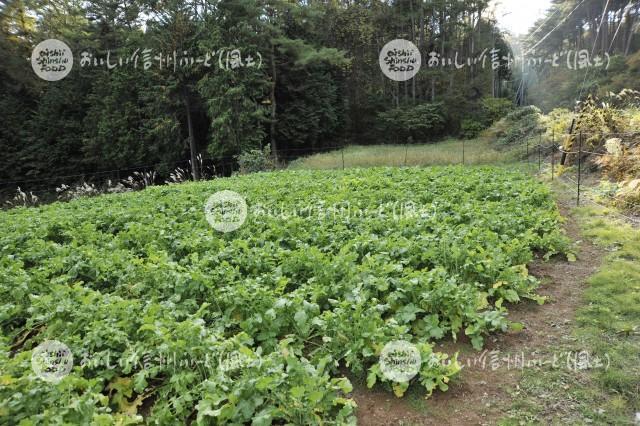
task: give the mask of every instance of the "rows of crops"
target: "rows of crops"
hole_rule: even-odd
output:
[[[423,363],[413,382],[427,393],[447,390],[447,382],[461,370],[454,357],[433,351],[433,342],[466,334],[478,349],[487,333],[507,329],[506,304],[535,296],[536,280],[526,272],[534,253],[549,254],[564,251],[565,239],[557,227],[560,217],[548,189],[520,173],[493,168],[379,169],[258,174],[191,184],[155,187],[139,193],[119,194],[0,213],[0,322],[2,329],[0,360],[0,416],[20,420],[107,424],[145,421],[166,424],[189,421],[219,424],[294,424],[346,423],[354,421],[355,403],[350,399],[351,385],[343,376],[345,369],[402,395],[409,383],[391,383],[380,371],[379,354],[386,342],[403,339],[418,346]],[[250,210],[244,226],[232,233],[219,233],[208,225],[202,208],[210,195],[227,188],[245,196]],[[56,383],[45,382],[34,375],[31,362],[32,349],[45,340],[58,340],[69,347],[74,357],[72,372]]]

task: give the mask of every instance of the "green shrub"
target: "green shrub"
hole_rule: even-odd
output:
[[[477,105],[474,111],[469,112],[466,117],[461,119],[460,124],[460,137],[467,139],[471,139],[477,137],[482,131],[486,129],[506,115],[513,109],[513,104],[510,99],[502,98],[496,98],[486,97],[481,100],[479,106]]]
[[[509,121],[515,122],[524,118],[524,117],[531,116],[540,115],[541,113],[540,109],[534,106],[526,106],[524,107],[518,108],[509,113],[505,118]]]
[[[514,106],[512,100],[505,98],[496,98],[486,97],[481,100],[482,108],[482,115],[487,127],[505,116],[513,110]]]
[[[480,132],[487,127],[482,123],[473,119],[464,119],[461,124],[461,137],[466,139],[470,139],[474,138],[478,136]]]
[[[560,140],[560,135],[568,133],[573,117],[573,113],[569,109],[561,108],[556,108],[543,117],[543,121],[547,129],[547,136],[550,137],[555,136],[556,141]]]
[[[539,109],[534,106],[528,106],[517,109],[507,115],[504,119],[504,123],[507,128],[503,136],[497,140],[498,144],[503,145],[513,145],[518,144],[537,135],[545,129],[541,122],[541,114]]]
[[[261,171],[269,171],[275,169],[275,164],[271,156],[270,145],[266,145],[262,150],[258,149],[254,149],[242,152],[241,154],[236,157],[239,164],[241,174],[253,173]]]
[[[422,141],[432,139],[443,132],[445,125],[445,118],[442,112],[442,104],[438,103],[426,103],[413,106],[395,108],[378,114],[379,129],[388,139],[388,135],[395,135],[394,140],[397,142],[404,142],[410,137],[415,141]]]

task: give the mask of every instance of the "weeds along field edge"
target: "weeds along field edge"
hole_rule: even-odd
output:
[[[321,424],[356,422],[350,384],[342,372],[366,376],[368,387],[380,382],[401,397],[411,384],[423,387],[426,395],[447,390],[450,379],[461,373],[456,357],[434,351],[435,341],[466,335],[478,350],[487,334],[521,327],[506,320],[507,305],[528,299],[545,302],[536,292],[537,280],[528,274],[527,265],[534,257],[567,253],[570,244],[559,227],[561,218],[550,190],[526,174],[495,167],[437,167],[433,168],[377,168],[336,171],[285,171],[150,188],[138,193],[116,194],[33,208],[19,208],[0,213],[0,290],[1,310],[0,414],[19,421],[118,422],[279,423]],[[208,223],[205,206],[212,195],[224,190],[238,193],[246,203],[246,220],[233,232],[219,232]],[[67,374],[54,381],[42,380],[33,364],[34,354],[45,341],[62,341],[73,355]],[[400,381],[381,365],[381,353],[387,344],[398,341],[409,342],[420,354],[413,378]]]

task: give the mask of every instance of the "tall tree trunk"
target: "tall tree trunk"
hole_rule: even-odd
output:
[[[581,50],[584,40],[584,30],[583,25],[584,27],[582,20],[580,20],[580,25],[578,25],[578,32],[576,40],[576,44],[575,46],[577,51]]]
[[[625,23],[622,36],[620,39],[620,52],[624,52],[626,46],[627,34],[627,30],[629,26],[628,23],[630,19],[630,18],[629,14],[626,14],[624,18],[625,19]]]
[[[495,98],[495,71],[491,65],[491,75],[492,93],[492,97]],[[492,24],[490,20],[491,31],[492,41],[492,49],[495,49],[495,36],[493,22]]]
[[[412,42],[414,43],[416,42],[415,37],[415,20],[413,4],[413,0],[409,0],[410,7],[411,21],[411,34]],[[412,100],[413,104],[415,104],[416,98],[416,76],[415,76],[411,79],[412,81]]]
[[[444,59],[445,49],[445,38],[446,32],[444,28],[445,26],[445,21],[446,17],[445,15],[445,11],[441,12],[440,30],[441,38],[442,38],[441,43],[441,54]]]
[[[424,1],[420,0],[419,18],[418,22],[419,28],[419,50],[422,55],[426,53],[424,50],[425,30]],[[423,66],[425,66],[427,61],[426,57],[421,58],[423,62]],[[424,99],[424,95],[423,91],[420,91],[422,100]]]
[[[197,149],[194,134],[192,118],[190,96],[187,90],[188,89],[184,89],[183,96],[184,104],[186,112],[189,140],[190,155],[192,170],[192,176],[195,182],[200,179],[200,173],[197,162]]]
[[[445,50],[446,32],[445,28],[446,16],[446,2],[443,6],[443,9],[440,14],[440,23],[439,27],[441,38],[442,38],[441,43],[441,59],[445,61]]]
[[[634,14],[632,19],[630,10],[627,15],[629,20],[628,29],[628,36],[624,50],[624,54],[626,57],[629,53],[634,34],[634,29],[635,21],[637,18],[637,16],[639,8],[637,6],[635,16]]]
[[[435,79],[433,76],[431,79],[431,102],[435,102]]]
[[[419,18],[418,22],[419,28],[419,48],[422,54],[422,49],[424,48],[425,32],[425,21],[424,8],[423,1],[420,1]]]
[[[470,14],[470,27],[471,32],[470,39],[470,49],[469,56],[474,56],[475,48],[475,18],[474,14]],[[475,68],[474,64],[471,64],[470,69],[470,76],[472,81],[474,80],[475,76]]]
[[[615,37],[611,40],[612,48],[613,46],[613,51],[609,53],[611,53],[615,52],[618,45],[620,45],[620,44],[619,40],[621,39],[618,35],[619,30],[622,25],[622,23],[624,16],[624,5],[620,10],[617,21],[615,24],[616,31],[614,33],[613,37]],[[623,48],[618,49],[621,51],[622,49]]]
[[[270,143],[272,155],[273,155],[277,165],[278,159],[278,154],[276,138],[276,98],[275,94],[277,75],[276,64],[275,47],[274,43],[271,43],[271,70],[272,78],[270,94],[271,110],[270,135]]]
[[[608,38],[609,30],[609,25],[608,16],[607,16],[603,25],[601,43],[601,48],[602,52],[606,51],[607,46],[606,45],[607,42],[609,37]]]

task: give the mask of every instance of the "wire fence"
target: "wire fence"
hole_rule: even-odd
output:
[[[136,171],[142,172],[164,168],[174,169],[183,166],[191,167],[191,160],[176,160],[178,161],[152,163],[152,164],[135,165],[130,167],[66,175],[59,175],[40,178],[0,181],[0,188],[4,188],[17,185],[32,183],[36,183],[76,179],[84,181],[90,178],[95,177],[103,176],[120,178],[128,173],[132,173]],[[313,154],[344,148],[345,144],[340,146],[331,146],[315,148],[289,148],[278,152],[278,158],[298,158],[302,153]],[[237,156],[210,157],[201,158],[203,163],[216,166],[223,171],[225,166],[231,167],[237,167]]]
[[[549,175],[551,180],[559,179],[561,183],[575,195],[576,205],[580,206],[583,201],[599,204],[596,200],[606,198],[612,203],[625,208],[638,208],[636,204],[623,200],[585,185],[584,176],[588,158],[592,156],[601,157],[611,155],[607,152],[598,152],[603,146],[587,149],[583,142],[597,134],[600,140],[607,140],[614,137],[619,139],[626,150],[640,145],[640,132],[608,133],[604,134],[596,133],[578,132],[560,135],[564,141],[556,141],[555,132],[549,137],[545,128],[537,136],[526,138],[525,143],[521,145],[524,151],[519,162],[526,165],[527,170],[542,173],[543,165],[549,168]],[[153,173],[161,169],[165,170],[164,183],[172,183],[169,173],[179,173],[180,181],[192,179],[192,169],[190,159],[171,162],[163,162],[116,169],[41,178],[6,181],[0,181],[0,194],[4,193],[5,201],[16,195],[16,188],[24,186],[21,191],[41,197],[48,201],[56,200],[61,184],[83,184],[87,182],[102,185],[109,181],[116,182],[131,182],[131,175]],[[319,154],[335,152],[334,167],[345,169],[348,162],[345,158],[345,150],[350,145],[330,145],[332,146],[290,148],[278,150],[276,164],[278,168],[286,167],[292,162],[298,159]],[[196,166],[206,179],[228,176],[239,170],[238,156],[204,157],[199,156]],[[418,145],[406,143],[401,146],[395,145],[403,158],[396,159],[394,165],[408,166],[409,149]],[[467,141],[461,140],[460,151],[457,155],[458,159],[450,163],[468,165]],[[564,169],[562,175],[558,174],[559,166],[571,161],[578,167],[573,178]],[[635,224],[640,224],[640,219],[620,213],[621,217]],[[567,139],[577,143],[577,150],[574,145],[569,149],[563,148]]]
[[[640,140],[633,140],[640,136],[640,132],[610,133],[604,134],[600,133],[576,132],[571,134],[565,134],[564,137],[577,141],[577,148],[565,149],[562,143],[556,143],[554,138],[553,143],[530,145],[527,140],[526,153],[527,170],[536,169],[531,157],[537,153],[538,173],[543,173],[542,165],[546,163],[549,167],[549,176],[552,181],[557,179],[568,190],[568,194],[575,197],[576,206],[580,206],[585,202],[604,208],[608,207],[599,201],[603,199],[607,200],[610,206],[622,207],[623,211],[611,209],[610,213],[634,225],[640,225],[640,218],[623,212],[636,210],[639,206],[637,202],[622,199],[602,190],[598,190],[588,185],[584,180],[589,156],[610,157],[615,154],[607,152],[600,152],[584,148],[584,141],[591,136],[597,136],[601,140],[607,140],[619,136],[630,136],[632,140],[626,143],[621,139],[621,149],[628,150],[640,146]],[[566,161],[572,157],[577,170],[573,174],[564,170],[561,174],[557,173],[557,165],[563,165],[557,158],[558,155]]]
[[[41,202],[56,201],[63,185],[72,188],[86,184],[100,186],[133,183],[142,175],[155,173],[154,184],[172,183],[171,173],[175,176],[180,175],[180,181],[193,180],[193,169],[191,160],[178,160],[136,165],[124,168],[117,168],[72,174],[67,174],[33,178],[0,181],[0,207],[12,207],[11,202],[20,191],[28,196],[35,195]],[[198,156],[196,167],[200,175],[205,179],[230,176],[239,170],[238,155],[230,156],[206,157]],[[276,168],[286,167],[286,164],[302,157],[344,149],[347,145],[333,145],[316,147],[292,147],[277,151]],[[161,176],[156,176],[160,170],[164,171]]]

